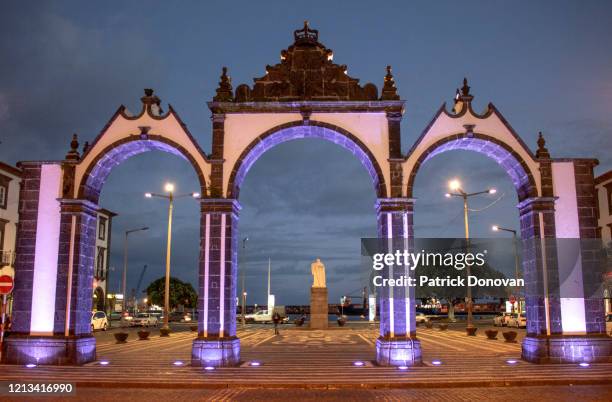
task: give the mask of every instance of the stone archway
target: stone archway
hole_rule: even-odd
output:
[[[333,62],[334,53],[319,42],[319,34],[307,25],[294,32],[294,43],[281,52],[280,63],[266,67],[266,75],[255,79],[254,86],[240,85],[234,90],[225,67],[214,97],[208,105],[212,113],[212,153],[205,154],[171,106],[163,115],[159,98],[146,89],[141,112],[133,117],[122,105],[93,143],[81,155],[76,135],[64,160],[21,163],[20,218],[16,249],[13,334],[4,343],[3,361],[9,363],[80,364],[95,360],[96,348],[89,323],[92,300],[95,224],[100,190],[111,169],[129,157],[150,150],[160,150],[179,155],[191,163],[200,179],[201,195],[198,320],[198,335],[192,347],[192,365],[228,366],[240,363],[240,342],[236,335],[235,321],[239,204],[237,199],[241,182],[252,163],[268,148],[301,135],[325,139],[342,146],[358,157],[371,176],[378,199],[376,206],[379,238],[391,244],[398,240],[409,249],[414,240],[412,186],[419,167],[435,154],[452,149],[466,149],[486,154],[506,169],[518,190],[522,237],[533,240],[524,264],[527,285],[528,335],[523,344],[523,358],[536,362],[609,361],[612,350],[603,319],[603,303],[594,295],[583,293],[569,298],[558,279],[564,263],[547,241],[554,238],[597,239],[593,169],[596,159],[552,159],[541,137],[534,155],[491,103],[484,114],[474,113],[467,80],[457,95],[453,114],[443,105],[407,154],[402,153],[400,127],[404,107],[389,65],[380,95],[375,84],[360,85],[359,80],[348,75],[347,67]],[[408,365],[421,363],[421,347],[416,335],[414,292],[382,294],[380,334],[376,344],[376,359],[380,365]],[[595,277],[598,271],[587,248],[572,266],[573,290],[584,288],[584,280]],[[541,289],[559,290],[554,296]]]
[[[367,171],[370,176],[378,198],[384,198],[388,195],[385,180],[381,167],[368,147],[354,135],[340,127],[333,126],[324,122],[310,121],[306,124],[299,122],[288,123],[272,128],[255,138],[244,150],[232,168],[229,180],[227,197],[238,199],[240,187],[250,168],[261,155],[276,145],[299,138],[313,138],[322,139],[338,145],[355,155]]]

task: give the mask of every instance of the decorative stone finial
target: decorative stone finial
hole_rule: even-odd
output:
[[[141,97],[141,101],[143,105],[148,111],[151,114],[158,116],[163,113],[161,106],[161,100],[158,96],[154,95],[154,90],[150,88],[145,88],[144,90],[145,96]]]
[[[90,145],[88,141],[86,141],[83,146],[82,151],[83,155],[84,154],[88,151]]]
[[[70,160],[78,160],[80,159],[80,155],[78,149],[79,146],[78,137],[76,133],[74,133],[72,139],[70,143],[70,150],[66,155],[65,159]]]
[[[397,89],[395,85],[394,78],[392,74],[392,69],[389,64],[386,68],[387,72],[384,79],[384,84],[381,95],[381,100],[399,100],[400,98],[397,92]]]
[[[222,74],[220,77],[219,85],[216,91],[216,96],[212,97],[214,101],[225,102],[231,102],[233,99],[233,94],[231,82],[231,77],[227,75],[227,67],[224,66],[222,69]]]
[[[467,78],[464,78],[463,83],[463,85],[461,89],[461,95],[464,97],[471,96],[470,91],[470,86],[468,86],[468,82]]]
[[[538,148],[536,152],[536,157],[539,158],[550,158],[550,154],[548,150],[545,146],[546,142],[541,131],[539,133],[537,142]]]
[[[311,29],[307,20],[305,20],[303,28],[300,30],[294,30],[294,40],[296,44],[313,43],[318,43],[318,30]]]

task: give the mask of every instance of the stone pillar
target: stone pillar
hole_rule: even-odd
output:
[[[310,308],[310,321],[309,323],[310,329],[328,329],[328,292],[327,288],[321,288],[311,287]]]
[[[198,337],[193,341],[192,356],[192,366],[232,366],[239,364],[240,354],[240,344],[236,334],[236,297],[237,275],[237,252],[238,238],[237,227],[240,207],[238,201],[233,199],[205,199],[201,199],[201,221],[199,270],[198,329]]]
[[[416,338],[416,330],[414,292],[414,287],[380,287],[379,291],[380,299],[380,335],[376,343],[377,363],[381,365],[419,365],[422,361],[420,341]],[[381,246],[387,252],[406,249],[412,251],[414,244],[413,221],[413,200],[405,198],[378,199],[377,204],[378,236],[381,242]],[[414,274],[407,266],[388,270],[385,274],[392,278],[397,278]]]
[[[18,251],[24,252],[18,258],[16,266],[16,281],[14,333],[5,340],[2,362],[14,364],[32,363],[57,365],[80,364],[95,360],[95,341],[90,330],[94,250],[97,206],[91,202],[78,200],[58,200],[62,173],[61,165],[40,163],[24,167],[24,183],[21,194],[20,211],[22,217],[18,233]]]

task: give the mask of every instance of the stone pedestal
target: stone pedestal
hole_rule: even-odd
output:
[[[525,337],[522,344],[522,358],[527,361],[534,363],[570,363],[593,362],[612,362],[612,338],[604,334],[599,335],[569,335],[547,336],[536,337],[530,336]]]
[[[191,364],[196,367],[203,367],[210,366],[214,367],[235,366],[239,364],[240,360],[240,340],[235,337],[229,337],[225,338],[214,339],[196,338],[193,342]]]
[[[311,287],[310,310],[310,329],[328,329],[328,293],[327,288],[319,288]]]
[[[17,364],[22,365],[32,363],[43,365],[81,365],[96,360],[96,342],[93,336],[72,337],[56,336],[36,336],[18,335],[14,334],[4,339],[2,355],[2,363],[9,364]]]
[[[420,342],[417,338],[397,339],[389,339],[379,338],[376,342],[376,362],[382,366],[417,366],[422,364],[422,355]]]

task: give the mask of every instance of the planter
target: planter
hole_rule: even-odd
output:
[[[342,318],[338,318],[340,319],[337,319],[338,325],[342,327],[343,326],[346,324],[346,319]]]
[[[294,322],[295,326],[300,327],[304,324],[305,320],[304,318],[302,318],[294,320]]]
[[[469,327],[465,329],[468,336],[476,336],[476,333],[478,328],[476,327]]]
[[[151,332],[143,330],[139,330],[137,333],[139,338],[139,340],[148,340],[150,333]]]
[[[497,335],[499,331],[497,330],[489,330],[491,329],[487,330],[486,329],[485,333],[488,339],[492,340],[496,340],[497,339]]]
[[[429,321],[426,321],[425,323],[425,327],[430,329],[433,328],[433,322]]]
[[[160,336],[163,337],[167,337],[169,336],[171,331],[170,328],[161,328],[160,331]]]
[[[190,330],[193,332],[197,332],[198,330],[198,326],[196,325],[192,325],[191,327],[190,325]]]
[[[438,327],[440,331],[446,331],[448,328],[448,324],[439,324]]]
[[[129,335],[128,333],[124,332],[119,332],[114,334],[115,339],[117,344],[125,343],[128,341],[126,341]]]
[[[506,342],[510,343],[514,343],[516,342],[517,332],[515,331],[506,331],[502,333],[502,334]]]

